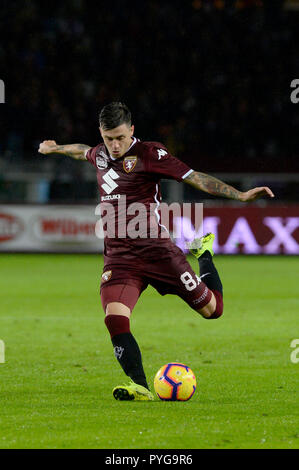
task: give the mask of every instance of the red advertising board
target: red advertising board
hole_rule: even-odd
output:
[[[0,211],[0,251],[75,252],[101,252],[103,248],[103,240],[96,236],[95,229],[100,216],[95,214],[95,206],[1,206]],[[278,254],[299,255],[299,206],[245,206],[241,205],[234,207],[229,206],[208,208],[204,206],[198,211],[203,218],[203,229],[195,234],[199,236],[208,232],[213,232],[215,236],[214,248],[216,253],[225,254],[251,254],[274,255]],[[190,211],[184,209],[185,205],[179,206],[179,213],[175,215],[169,211],[169,221],[166,225],[173,236],[174,226],[178,221],[183,227],[184,238],[176,238],[175,242],[184,250],[186,241],[194,238],[194,225],[199,226],[196,222],[196,205],[192,204]]]
[[[216,253],[229,254],[235,254],[239,253],[250,254],[282,254],[299,255],[299,206],[280,206],[270,207],[268,206],[264,208],[251,206],[241,207],[227,207],[203,208],[203,233],[211,232],[215,234],[215,241],[214,245]]]

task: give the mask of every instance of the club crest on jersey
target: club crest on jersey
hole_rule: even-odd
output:
[[[102,282],[106,282],[110,280],[112,276],[112,271],[110,270],[105,272],[102,275]]]
[[[132,171],[135,167],[137,162],[137,156],[128,156],[127,158],[126,156],[123,162],[123,166],[124,170],[128,173]]]
[[[99,151],[101,152],[96,157],[96,164],[98,169],[103,170],[107,168],[108,166],[108,157],[103,151]]]

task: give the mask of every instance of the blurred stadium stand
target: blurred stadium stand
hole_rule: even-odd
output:
[[[247,185],[242,173],[251,174],[250,181],[259,180],[272,184],[282,197],[292,201],[298,198],[294,173],[299,172],[298,107],[290,102],[290,84],[298,69],[297,32],[299,13],[285,5],[295,7],[297,2],[243,0],[146,1],[142,2],[100,1],[96,6],[80,0],[71,0],[47,4],[36,1],[27,2],[3,0],[1,4],[0,59],[2,78],[6,85],[6,104],[1,106],[0,153],[0,202],[50,202],[95,201],[97,193],[93,170],[62,157],[43,158],[37,152],[39,142],[50,137],[61,143],[80,142],[95,146],[99,140],[97,123],[99,109],[111,100],[122,99],[132,109],[137,136],[144,140],[162,141],[176,155],[196,169],[217,175],[225,173],[227,182],[239,181],[242,186]],[[265,176],[269,171],[274,177]]]

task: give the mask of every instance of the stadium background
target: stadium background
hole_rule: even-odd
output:
[[[59,156],[44,158],[36,150],[43,139],[54,139],[61,144],[79,142],[94,146],[99,142],[98,113],[102,106],[113,100],[124,100],[132,110],[137,138],[163,142],[171,152],[197,170],[212,174],[243,190],[258,185],[269,185],[276,196],[269,213],[265,199],[255,204],[259,209],[247,217],[239,203],[234,213],[226,210],[235,204],[202,194],[186,185],[169,182],[162,182],[164,201],[204,202],[205,216],[210,216],[209,208],[213,207],[211,227],[219,235],[220,252],[279,253],[299,254],[298,210],[299,148],[297,133],[299,120],[298,107],[290,101],[290,83],[296,76],[298,61],[296,43],[299,14],[295,2],[242,0],[189,1],[99,2],[96,7],[81,0],[71,0],[61,3],[3,1],[1,11],[0,51],[1,77],[5,84],[5,104],[1,104],[0,153],[0,251],[36,250],[41,251],[96,251],[102,247],[91,229],[96,220],[94,209],[99,199],[93,167]],[[285,225],[293,240],[281,246],[278,234]],[[231,227],[232,237],[224,230],[228,223]],[[267,223],[265,217],[277,218]]]
[[[298,256],[264,256],[273,253],[298,255],[299,239],[299,159],[298,131],[299,105],[291,102],[291,82],[298,77],[298,1],[213,0],[111,1],[66,0],[59,2],[1,0],[0,15],[0,78],[5,84],[5,104],[0,104],[0,226],[0,367],[0,448],[194,449],[203,448],[299,448],[298,416]],[[268,184],[277,198],[244,205],[193,191],[188,185],[162,181],[164,201],[204,202],[205,224],[216,232],[219,256],[214,260],[224,285],[225,314],[215,322],[205,321],[175,296],[161,297],[151,286],[144,292],[132,315],[132,328],[141,348],[149,385],[162,364],[173,361],[184,362],[193,369],[199,382],[193,399],[183,404],[157,401],[149,403],[116,402],[110,390],[125,379],[113,356],[110,339],[105,326],[98,291],[103,263],[103,255],[23,254],[14,251],[101,252],[102,246],[94,236],[95,208],[99,202],[95,174],[91,165],[60,156],[42,157],[36,150],[43,139],[55,139],[60,143],[98,144],[99,136],[97,125],[99,108],[114,99],[124,100],[132,110],[138,138],[162,141],[174,154],[198,170],[212,174],[242,189]],[[199,269],[194,257],[187,258],[195,271]],[[242,252],[261,256],[228,256]]]

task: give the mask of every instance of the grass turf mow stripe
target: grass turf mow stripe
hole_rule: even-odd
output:
[[[106,330],[99,295],[99,285],[103,263],[101,255],[0,255],[1,290],[0,295],[0,338],[5,344],[5,363],[0,363],[0,448],[81,448],[128,449],[271,448],[299,448],[298,390],[299,364],[291,361],[291,340],[299,338],[298,319],[298,283],[299,259],[294,257],[214,257],[224,285],[224,314],[219,320],[207,321],[187,307],[182,300],[174,296],[162,297],[150,287],[143,293],[132,315],[131,327],[142,351],[145,370],[153,391],[153,379],[158,369],[168,362],[181,362],[191,367],[197,377],[197,391],[189,402],[117,402],[112,395],[112,388],[126,380],[114,356],[109,336]],[[197,261],[190,258],[190,262],[197,273]]]

